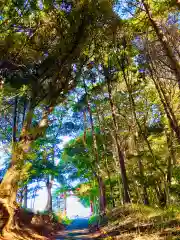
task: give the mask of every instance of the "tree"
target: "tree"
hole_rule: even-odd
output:
[[[44,1],[41,5],[36,1],[29,3],[14,1],[3,2],[3,7],[0,20],[2,37],[0,53],[0,105],[1,109],[0,132],[0,146],[7,149],[8,160],[1,172],[2,180],[0,187],[0,205],[4,205],[10,216],[7,226],[9,231],[14,224],[17,192],[21,205],[23,200],[25,206],[31,190],[27,188],[29,183],[41,180],[45,181],[49,195],[46,210],[51,212],[54,199],[51,192],[53,180],[61,182],[61,191],[65,198],[73,180],[80,181],[76,187],[79,191],[73,189],[85,205],[93,204],[93,212],[104,212],[124,203],[139,203],[163,208],[179,202],[178,185],[179,181],[178,176],[179,170],[178,166],[180,137],[179,86],[180,78],[179,53],[179,22],[178,15],[179,5],[178,1],[125,0],[113,1],[86,1]],[[65,146],[59,147],[62,136],[68,136],[72,138]],[[32,196],[36,196],[36,189],[32,189]],[[58,158],[59,164],[55,164]]]
[[[100,1],[96,2],[86,1],[81,4],[73,2],[65,7],[57,8],[51,4],[44,4],[42,12],[33,5],[19,4],[14,2],[7,6],[2,13],[2,21],[6,21],[9,23],[2,30],[4,37],[4,47],[1,51],[2,59],[0,67],[5,83],[4,85],[9,84],[16,89],[20,89],[24,84],[28,90],[29,105],[25,120],[18,140],[13,147],[11,164],[6,173],[1,184],[1,197],[3,204],[8,204],[13,205],[16,198],[18,187],[18,181],[22,178],[21,174],[24,163],[32,144],[40,137],[44,135],[48,125],[48,116],[52,111],[54,106],[65,99],[67,93],[75,86],[81,70],[82,66],[86,61],[84,54],[84,49],[91,42],[92,32],[94,36],[102,24],[112,22],[113,12],[109,1],[102,2]],[[42,117],[38,124],[34,127],[31,126],[35,109],[40,103],[46,105],[43,109]],[[13,208],[6,206],[10,214],[8,229],[13,225]],[[22,15],[20,17],[16,11],[17,6]],[[30,20],[26,21],[26,15],[31,16]],[[7,27],[9,27],[10,33],[6,34]],[[25,11],[21,11],[23,6],[25,6]],[[15,21],[17,16],[20,21]],[[8,51],[11,47],[14,51]],[[76,66],[76,70],[73,70],[73,66]],[[108,8],[104,7],[107,2]],[[14,14],[12,19],[12,9]],[[48,34],[44,36],[43,32]]]

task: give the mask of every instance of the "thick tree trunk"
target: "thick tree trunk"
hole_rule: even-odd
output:
[[[13,119],[12,134],[12,160],[10,165],[1,183],[0,188],[0,199],[1,197],[4,201],[6,203],[10,205],[14,206],[14,202],[16,202],[16,198],[18,189],[18,183],[20,174],[20,170],[19,169],[16,165],[16,159],[18,156],[21,160],[21,155],[16,144],[16,135],[17,115],[17,102],[18,98],[16,97],[15,96],[14,105]],[[9,213],[12,212],[12,210],[10,210]]]
[[[9,203],[15,201],[16,197],[14,195],[18,194],[17,193],[18,185],[19,179],[20,181],[21,174],[20,174],[24,165],[24,161],[27,153],[30,149],[30,147],[33,141],[34,141],[43,134],[46,129],[48,125],[48,119],[47,121],[48,113],[50,112],[46,112],[43,116],[42,119],[39,123],[38,127],[36,127],[35,131],[33,131],[34,135],[30,133],[30,129],[32,120],[33,110],[31,109],[23,126],[23,127],[19,141],[14,145],[12,153],[12,158],[10,166],[7,171],[4,177],[0,186],[0,197],[8,199]]]
[[[30,141],[28,141],[28,137],[27,133],[25,129],[21,130],[24,131],[20,141],[13,146],[12,158],[10,166],[7,171],[4,177],[0,186],[0,197],[5,198],[8,200],[9,204],[14,202],[15,200],[16,202],[16,198],[18,187],[18,183],[20,180],[21,171],[24,164],[25,154],[26,156],[26,150],[29,150],[30,146]]]
[[[52,195],[51,191],[52,187],[52,184],[49,178],[49,175],[47,178],[46,185],[48,197],[47,198],[47,203],[45,209],[46,211],[51,212],[52,212]]]
[[[4,177],[0,186],[0,198],[6,199],[7,203],[10,204],[14,204],[12,203],[16,202],[16,199],[18,187],[18,183],[20,179],[20,175],[21,171],[22,170],[18,169],[18,165],[14,164],[11,164],[11,165],[8,169]],[[16,155],[15,153],[12,155]],[[16,158],[16,156],[13,157]]]
[[[130,202],[129,189],[127,176],[126,171],[124,156],[124,154],[120,146],[118,136],[118,126],[116,121],[115,108],[112,98],[111,82],[110,82],[108,70],[104,68],[104,72],[106,77],[108,90],[109,96],[109,100],[111,108],[111,113],[113,121],[114,130],[114,134],[117,150],[120,167],[122,180],[123,185],[124,197],[124,203],[128,203]]]
[[[33,108],[30,107],[30,109],[24,122],[19,141],[14,144],[12,152],[12,159],[9,167],[1,183],[0,188],[0,197],[6,205],[8,211],[10,216],[9,219],[8,223],[6,227],[7,230],[11,230],[11,228],[15,226],[15,222],[14,221],[16,212],[15,211],[17,207],[16,202],[16,198],[18,189],[18,185],[20,181],[20,180],[24,179],[24,175],[22,176],[21,177],[22,170],[24,166],[24,162],[26,158],[27,153],[30,149],[32,142],[42,135],[46,129],[48,125],[48,121],[47,119],[50,112],[49,110],[44,112],[43,116],[35,130],[34,128],[33,135],[30,130],[33,114]]]

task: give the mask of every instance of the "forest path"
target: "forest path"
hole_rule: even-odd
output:
[[[74,219],[72,223],[67,227],[65,231],[58,233],[56,240],[68,239],[71,240],[75,239],[82,240],[94,239],[98,236],[93,235],[95,234],[90,234],[88,230],[88,219],[86,218],[76,218],[78,219]]]

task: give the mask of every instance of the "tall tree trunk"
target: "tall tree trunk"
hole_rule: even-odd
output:
[[[49,178],[49,176],[48,176],[46,181],[47,195],[48,193],[47,199],[47,203],[45,209],[46,211],[51,212],[52,212],[52,195],[51,191],[52,187],[52,183]]]
[[[23,190],[22,187],[19,191],[19,202],[20,206],[22,206],[23,200]]]
[[[92,216],[94,211],[93,208],[94,210],[93,202],[94,201],[90,200],[90,208],[91,214]]]
[[[153,74],[153,67],[152,63],[150,69],[151,76],[155,86],[160,99],[162,104],[168,120],[171,128],[174,132],[176,135],[178,141],[180,144],[180,127],[179,127],[177,119],[170,105],[165,93],[163,89],[160,85],[159,81],[156,79],[155,78]]]
[[[161,29],[158,25],[157,21],[153,18],[153,15],[151,10],[150,7],[146,1],[147,0],[142,0],[142,2],[149,20],[151,24],[151,25],[156,33],[157,36],[167,56],[169,60],[170,66],[171,64],[171,69],[173,69],[175,75],[180,89],[180,64],[178,60],[176,58],[174,54],[173,50],[169,44],[168,40]]]
[[[30,109],[28,117],[23,126],[23,128],[21,134],[21,138],[17,143],[13,145],[11,163],[4,177],[0,186],[0,197],[6,199],[9,204],[11,204],[16,201],[16,197],[18,188],[18,183],[20,179],[20,175],[22,166],[23,166],[26,153],[26,149],[28,150],[30,146],[30,141],[28,141],[28,131],[30,128],[31,123],[32,119],[33,110],[31,109]]]
[[[159,202],[160,207],[164,208],[166,206],[167,202],[167,197],[165,189],[162,190],[160,184],[161,186],[161,183],[157,183],[156,187],[155,187],[157,195]]]
[[[28,194],[28,187],[27,183],[24,187],[23,196],[24,194],[23,199],[23,207],[26,208],[27,208]],[[27,100],[25,97],[24,100],[23,110],[22,119],[22,129],[25,121],[26,112],[27,104]]]
[[[97,179],[99,188],[100,198],[100,209],[104,214],[106,210],[106,202],[105,197],[106,199],[105,187],[102,178],[100,177],[99,160],[98,148],[96,136],[94,125],[92,113],[91,108],[88,97],[87,87],[85,81],[85,79],[83,79],[84,83],[84,88],[86,96],[86,102],[88,111],[90,118],[91,129],[92,133],[93,143],[93,149],[95,160],[95,165],[97,168],[97,172],[99,173],[95,175],[97,175]]]
[[[138,154],[138,163],[139,171],[141,178],[142,184],[141,182],[143,193],[143,197],[144,203],[145,205],[149,205],[149,200],[147,191],[147,187],[145,182],[144,169],[142,162],[142,160],[139,153],[138,143],[136,137],[137,136],[134,136],[134,140],[137,154]]]
[[[96,108],[97,110],[97,115],[100,131],[100,132],[103,136],[104,140],[102,144],[103,148],[105,162],[105,166],[108,177],[110,189],[110,195],[112,203],[112,207],[115,207],[115,202],[113,196],[113,188],[111,178],[111,176],[108,165],[108,160],[106,154],[106,146],[104,142],[105,141],[106,141],[105,135],[105,131],[103,125],[101,123],[99,111],[98,107]]]
[[[64,192],[64,214],[66,217],[67,213],[67,194],[68,193]]]
[[[36,129],[35,128],[32,135],[30,131],[34,108],[31,105],[25,121],[24,122],[20,137],[18,142],[13,146],[11,163],[1,183],[0,188],[0,201],[5,203],[7,208],[7,209],[10,215],[8,223],[6,226],[7,231],[8,229],[10,230],[14,225],[15,210],[17,206],[16,203],[16,199],[18,188],[18,184],[21,178],[21,176],[22,170],[24,166],[24,162],[26,158],[26,154],[29,152],[32,142],[44,134],[45,131],[48,126],[48,119],[47,119],[51,109],[46,110],[43,115]]]
[[[136,106],[134,98],[132,92],[132,86],[129,80],[128,75],[126,75],[125,66],[130,64],[129,63],[128,58],[126,54],[126,40],[124,37],[124,46],[123,44],[124,49],[123,53],[122,62],[117,58],[119,65],[121,68],[123,76],[127,89],[127,90],[129,94],[129,100],[132,110],[133,115],[141,135],[146,143],[150,153],[154,162],[154,165],[160,170],[163,175],[164,173],[160,166],[158,166],[156,156],[155,156],[152,148],[149,141],[147,136],[143,130],[137,116],[136,111]]]
[[[111,113],[113,121],[114,131],[115,140],[116,144],[117,150],[120,166],[122,181],[123,185],[124,197],[124,203],[128,203],[130,202],[129,189],[128,181],[127,177],[125,164],[124,155],[123,151],[120,146],[118,136],[118,127],[116,119],[115,111],[115,107],[112,98],[112,91],[111,82],[109,78],[109,76],[108,69],[104,68],[104,71],[107,83],[109,98],[109,100],[111,108]]]
[[[33,191],[33,195],[32,199],[31,208],[34,209],[35,207],[35,203],[37,191],[39,190],[39,182],[37,182],[37,185],[35,187]]]
[[[100,213],[105,213],[106,205],[106,194],[105,185],[103,181],[102,177],[98,176],[98,182],[100,194],[99,202],[100,200],[99,204],[100,202],[99,206],[100,204]]]
[[[24,195],[23,200],[24,198],[24,203],[23,204],[24,208],[27,208],[27,204],[28,194],[28,187],[29,186],[25,185],[24,189],[24,193],[23,191]]]
[[[22,129],[23,127],[23,126],[25,119],[27,107],[27,100],[25,97],[24,102],[23,110],[22,119]]]
[[[172,180],[172,176],[173,166],[176,162],[173,146],[173,132],[172,130],[169,132],[166,131],[167,145],[168,145],[169,155],[167,158],[167,178],[163,181],[165,181],[165,186],[167,198],[167,203],[170,204],[170,189]]]
[[[128,61],[128,57],[126,55],[126,40],[124,37],[124,49],[122,61],[118,61],[120,60],[117,58],[119,65],[121,68],[123,76],[126,86],[129,96],[129,100],[131,107],[132,112],[137,125],[140,132],[140,133],[144,139],[144,140],[146,143],[152,157],[155,163],[156,163],[156,157],[154,155],[153,151],[146,135],[142,129],[141,125],[138,119],[136,112],[136,106],[135,101],[132,94],[132,88],[128,78],[127,77],[125,70],[125,66],[129,64]]]
[[[83,120],[84,126],[84,133],[83,137],[84,145],[86,145],[86,131],[87,125],[86,127],[87,123],[86,125],[87,119],[86,115],[86,111],[84,108],[83,113],[84,122]]]
[[[173,133],[172,131],[168,132],[166,130],[166,135],[168,148],[169,152],[167,167],[167,181],[170,186],[171,184],[172,179],[172,175],[173,165],[177,164],[176,163],[176,159],[173,147]]]
[[[10,204],[16,200],[17,189],[18,187],[18,183],[20,179],[20,174],[22,169],[24,165],[24,161],[27,153],[30,149],[30,147],[33,141],[34,141],[42,135],[46,129],[48,125],[48,121],[47,119],[49,112],[45,112],[41,120],[35,130],[36,131],[33,131],[34,135],[33,136],[30,132],[31,124],[32,121],[33,109],[30,109],[26,120],[24,123],[20,138],[13,148],[12,153],[12,158],[10,166],[7,171],[4,177],[0,186],[0,197],[5,198],[7,199]]]
[[[12,143],[14,144],[16,142],[16,138],[17,126],[17,111],[18,97],[16,96],[14,100],[14,108],[13,117],[13,121],[12,136]]]

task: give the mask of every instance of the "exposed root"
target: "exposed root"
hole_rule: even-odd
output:
[[[33,212],[26,211],[22,209],[16,205],[15,203],[13,207],[8,205],[5,201],[1,200],[0,201],[0,230],[4,239],[9,240],[15,239],[20,240],[47,240],[56,231],[61,230],[63,229],[63,225],[57,223],[53,220],[52,216],[47,214],[45,215],[38,214],[34,214]]]

